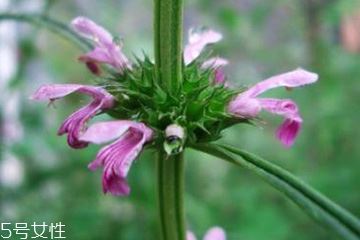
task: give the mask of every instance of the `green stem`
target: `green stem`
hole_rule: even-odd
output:
[[[4,13],[0,13],[0,22],[8,20],[24,22],[46,28],[53,32],[62,36],[79,46],[82,50],[86,51],[92,48],[92,45],[89,43],[75,32],[66,25],[45,15],[37,14],[20,14]]]
[[[184,164],[183,153],[174,156],[168,157],[164,151],[160,151],[158,158],[158,185],[159,211],[160,215],[162,239],[165,240],[185,240],[185,222],[183,201],[184,185]]]
[[[360,239],[360,221],[354,216],[346,210],[336,204],[294,176],[289,172],[251,153],[228,146],[213,144],[200,144],[192,147],[198,150],[202,151],[253,171],[254,172],[286,195],[303,209],[309,215],[319,222],[330,227],[345,239],[354,240]],[[242,157],[242,159],[234,157],[234,154]]]
[[[156,74],[156,83],[170,95],[175,96],[179,93],[182,83],[182,42],[183,20],[183,0],[154,0],[154,46]],[[182,154],[168,157],[160,146],[159,150],[158,169],[159,209],[161,221],[161,229],[163,240],[185,240],[185,225],[183,205],[184,179],[184,162]]]
[[[182,80],[182,47],[183,17],[183,0],[154,0],[154,38],[155,62],[157,67],[156,72],[157,81],[162,88],[172,95],[176,95],[180,91]]]

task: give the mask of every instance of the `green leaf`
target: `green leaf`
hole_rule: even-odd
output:
[[[310,216],[318,222],[329,227],[345,239],[350,240],[360,240],[360,220],[349,212],[297,178],[289,172],[274,164],[246,151],[237,149],[229,146],[214,144],[196,144],[193,148],[220,158],[253,171],[256,174],[289,197],[294,202],[298,205]]]
[[[16,21],[25,22],[49,29],[49,30],[66,38],[77,45],[82,49],[86,51],[92,48],[92,45],[86,41],[86,40],[71,29],[66,25],[45,15],[37,14],[20,14],[4,13],[0,13],[0,21],[11,20]]]

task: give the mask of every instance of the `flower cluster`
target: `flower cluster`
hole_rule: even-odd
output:
[[[222,130],[238,123],[249,122],[257,117],[262,110],[283,116],[285,120],[278,130],[276,135],[285,146],[291,146],[299,132],[302,121],[297,106],[293,101],[285,99],[260,98],[259,95],[270,89],[282,86],[289,88],[297,87],[312,83],[318,79],[316,74],[300,69],[269,78],[244,91],[230,88],[227,83],[223,68],[229,62],[225,59],[216,57],[204,60],[203,51],[206,46],[222,40],[222,35],[212,30],[190,31],[188,43],[184,49],[183,85],[178,95],[171,95],[159,86],[154,76],[155,68],[153,61],[146,56],[142,60],[130,61],[122,51],[122,42],[115,38],[106,30],[87,18],[79,17],[71,22],[74,30],[93,42],[94,49],[78,58],[84,62],[90,71],[101,78],[102,82],[97,86],[73,84],[54,84],[41,86],[31,97],[35,100],[46,100],[53,101],[75,92],[90,95],[92,101],[69,116],[59,128],[58,135],[67,134],[68,144],[74,148],[85,148],[89,143],[102,144],[114,141],[101,149],[93,162],[89,163],[89,169],[94,170],[103,166],[103,178],[102,182],[104,194],[108,192],[114,195],[128,195],[130,191],[126,178],[132,163],[146,146],[164,147],[168,154],[178,154],[186,145],[204,141],[213,141],[219,138]],[[95,123],[87,127],[87,122],[100,113],[107,113],[116,120]],[[116,71],[109,72],[102,70],[103,63]],[[218,231],[214,231],[205,236],[223,236]],[[225,239],[225,237],[204,237],[208,239]]]
[[[90,118],[103,111],[114,106],[114,98],[101,87],[90,86],[71,84],[64,84],[62,85],[54,84],[52,85],[45,85],[39,88],[31,97],[35,100],[48,100],[52,101],[65,96],[74,92],[84,93],[93,97],[93,101],[72,114],[63,122],[58,131],[58,135],[67,134],[68,144],[74,148],[85,148],[89,143],[100,144],[115,140],[113,143],[101,149],[93,162],[88,165],[91,170],[95,170],[100,166],[104,166],[103,183],[103,193],[110,192],[115,195],[125,195],[129,194],[129,187],[126,181],[127,174],[132,162],[143,148],[144,144],[152,139],[153,130],[142,123],[123,120],[111,121],[95,123],[91,127],[87,128],[86,123]]]

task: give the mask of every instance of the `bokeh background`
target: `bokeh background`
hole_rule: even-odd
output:
[[[225,0],[219,1],[197,0],[185,0],[185,29],[195,26],[208,26],[223,33],[225,40],[211,48],[214,54],[228,58],[231,63],[226,69],[229,81],[235,86],[249,85],[267,77],[302,66],[320,74],[320,80],[317,84],[292,91],[275,90],[265,95],[285,98],[290,97],[298,102],[304,121],[303,130],[294,147],[285,150],[274,137],[274,132],[281,118],[264,113],[265,124],[261,127],[237,126],[224,132],[224,142],[252,151],[286,168],[356,215],[360,217],[360,150],[359,146],[360,58],[360,4],[358,0]],[[151,152],[145,152],[133,166],[129,176],[132,192],[129,197],[119,198],[103,195],[101,191],[101,171],[93,173],[87,170],[87,165],[95,156],[99,146],[91,146],[83,150],[73,150],[67,146],[65,137],[57,137],[56,130],[64,118],[87,100],[75,95],[57,102],[55,108],[30,101],[28,96],[43,83],[92,83],[95,79],[76,58],[82,53],[69,42],[46,30],[27,25],[0,22],[0,117],[1,134],[0,159],[0,222],[64,222],[67,239],[122,239],[126,240],[159,239],[158,234],[155,186],[155,158]],[[186,181],[186,210],[188,225],[200,238],[210,226],[219,225],[227,230],[229,240],[291,239],[296,240],[334,240],[339,238],[327,229],[317,224],[281,194],[249,172],[217,159],[189,150],[187,154]],[[88,16],[124,39],[124,51],[129,55],[147,53],[153,57],[152,40],[152,0],[146,0],[51,0],[0,0],[0,11],[44,13],[66,23],[78,15]]]

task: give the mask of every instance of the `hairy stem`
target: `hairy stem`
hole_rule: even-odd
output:
[[[0,22],[9,20],[21,22],[25,22],[31,24],[42,27],[44,27],[57,34],[58,34],[72,42],[78,46],[83,50],[88,50],[92,48],[91,44],[84,39],[76,33],[65,24],[62,23],[47,16],[39,14],[22,14],[4,13],[0,13]]]
[[[184,164],[183,153],[175,156],[168,157],[165,152],[161,151],[160,150],[158,158],[158,188],[159,210],[160,215],[162,239],[165,240],[185,240],[185,224],[183,200],[184,184]]]
[[[172,95],[176,95],[180,91],[182,80],[182,43],[183,21],[183,0],[154,0],[154,39],[155,61],[157,68],[156,72],[158,84],[165,90]]]
[[[156,84],[166,91],[169,95],[176,96],[181,89],[182,81],[182,42],[183,20],[183,0],[154,0],[154,46],[156,74]],[[163,240],[185,240],[185,225],[183,205],[184,179],[183,172],[184,165],[183,154],[168,157],[161,147],[159,148],[158,169],[159,209],[161,221],[161,229]]]

